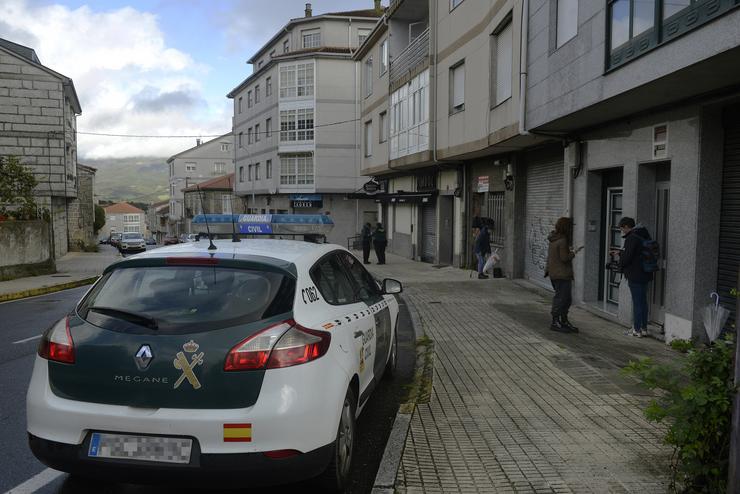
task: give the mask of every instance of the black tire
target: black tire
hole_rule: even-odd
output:
[[[354,444],[356,431],[355,414],[357,403],[354,391],[349,387],[343,402],[337,434],[334,444],[331,461],[321,476],[317,479],[323,492],[343,492],[348,483],[354,449]]]
[[[397,374],[398,352],[398,341],[397,322],[393,334],[393,341],[391,346],[390,355],[383,373],[383,379],[392,379]]]

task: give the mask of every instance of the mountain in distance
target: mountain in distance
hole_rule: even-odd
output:
[[[149,203],[165,200],[169,197],[168,184],[168,172],[167,157],[140,157],[138,158],[117,158],[92,160],[90,159],[80,160],[80,163],[97,169],[95,177],[95,194],[97,199],[117,202],[124,201],[131,201]]]

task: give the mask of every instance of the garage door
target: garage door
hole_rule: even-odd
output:
[[[430,201],[422,205],[422,261],[427,262],[434,262],[436,250],[436,205],[434,201],[430,199]]]
[[[562,215],[564,208],[563,161],[558,162],[536,162],[528,164],[527,173],[526,217],[525,274],[526,278],[542,286],[551,289],[549,279],[544,277],[548,248],[548,242],[547,237],[552,230],[557,219]]]
[[[738,268],[740,264],[740,115],[740,106],[726,110],[724,155],[720,225],[718,280],[718,291],[721,297],[721,304],[732,312],[734,320],[737,300],[738,278]]]

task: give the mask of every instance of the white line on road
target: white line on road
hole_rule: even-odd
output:
[[[50,483],[65,473],[60,471],[48,468],[38,474],[23,483],[8,491],[4,494],[30,494]]]
[[[38,335],[17,341],[15,341],[11,344],[18,344],[23,343],[37,339],[42,337],[42,333]]]

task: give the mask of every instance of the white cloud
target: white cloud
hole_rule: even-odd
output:
[[[199,78],[206,74],[210,68],[193,60],[191,56],[167,45],[155,15],[128,7],[115,10],[94,10],[87,6],[74,9],[58,5],[38,5],[25,0],[3,0],[0,6],[0,36],[23,44],[30,42],[44,65],[73,79],[81,102],[83,114],[78,119],[78,130],[103,133],[149,135],[209,135],[222,133],[230,128],[231,107],[225,98],[207,102]],[[117,139],[78,135],[78,153],[82,160],[112,157],[120,158],[136,156],[170,156],[191,145],[193,139]]]

